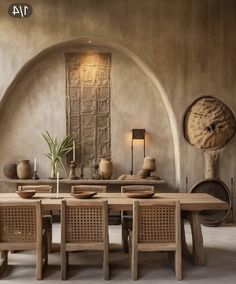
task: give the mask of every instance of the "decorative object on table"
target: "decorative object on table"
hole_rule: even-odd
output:
[[[35,156],[34,161],[34,173],[32,179],[36,180],[40,179],[39,178],[37,174],[37,161]]]
[[[146,191],[141,191],[139,192],[129,192],[123,193],[123,195],[129,198],[149,198],[153,197],[154,193],[155,194],[154,192]]]
[[[132,134],[131,141],[131,169],[130,174],[133,175],[133,140],[143,140],[143,146],[144,158],[145,156],[145,135],[146,129],[131,129]]]
[[[150,175],[150,171],[146,169],[142,169],[140,170],[139,170],[137,174],[140,178],[144,179],[148,177]]]
[[[39,178],[37,174],[37,171],[34,171],[32,178],[34,180],[38,180]]]
[[[83,179],[84,175],[83,168],[84,170],[84,166],[82,162],[81,164],[81,168],[80,173],[81,171],[80,176],[80,178]]]
[[[34,196],[36,192],[35,190],[25,190],[21,191],[16,191],[17,193],[21,198],[28,199]]]
[[[76,158],[83,161],[84,167],[92,169],[93,165],[92,164],[94,157],[98,162],[100,157],[111,157],[111,123],[110,110],[111,92],[110,88],[111,58],[111,53],[100,53],[96,52],[88,53],[65,53],[66,71],[66,107],[67,133],[75,133],[76,150]]]
[[[70,164],[70,166],[69,179],[74,180],[79,179],[79,177],[77,177],[75,172],[76,166],[76,162],[75,161],[71,161]]]
[[[31,170],[29,160],[21,160],[17,165],[17,175],[19,179],[29,179],[30,177]]]
[[[4,166],[3,171],[4,175],[8,178],[12,179],[16,179],[18,178],[17,175],[17,165],[14,163],[8,163]]]
[[[96,192],[87,192],[89,191],[85,192],[87,191],[83,192],[71,193],[72,196],[77,199],[89,199],[93,197],[93,196],[97,194]]]
[[[142,178],[146,179],[151,178],[156,179],[156,177],[154,176],[150,176],[151,172],[155,171],[156,169],[156,161],[154,157],[150,157],[148,156],[144,158],[144,160],[143,164],[142,169],[138,171],[138,176],[140,176]]]
[[[94,172],[92,176],[92,179],[96,180],[100,180],[101,179],[101,175],[99,173],[99,166],[97,162],[96,163],[96,159],[94,159],[93,164]]]
[[[101,158],[99,166],[100,174],[102,179],[110,179],[112,175],[113,169],[113,165],[111,159],[107,158]]]
[[[118,177],[118,180],[141,180],[141,177],[137,175],[122,174],[122,175]]]
[[[54,179],[56,178],[56,174],[58,170],[59,163],[62,167],[66,176],[67,176],[67,174],[64,163],[63,158],[66,155],[73,149],[73,142],[74,136],[72,135],[68,135],[65,137],[63,139],[60,143],[57,138],[53,138],[50,133],[47,131],[41,135],[43,136],[43,137],[48,145],[49,149],[49,153],[45,153],[44,155],[48,157],[51,161],[51,173],[50,178]]]

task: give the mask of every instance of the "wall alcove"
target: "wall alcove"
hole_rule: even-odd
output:
[[[72,52],[111,52],[111,155],[114,165],[114,177],[130,172],[130,128],[147,128],[146,155],[153,155],[157,161],[157,175],[168,181],[168,186],[173,190],[179,182],[179,143],[175,118],[171,107],[163,88],[157,79],[149,69],[140,59],[124,48],[117,45],[97,40],[88,45],[88,39],[83,39],[59,44],[44,51],[34,58],[23,67],[9,87],[3,99],[1,110],[0,132],[2,138],[0,142],[1,168],[9,161],[15,161],[26,158],[32,160],[36,156],[39,162],[39,177],[47,177],[49,173],[50,163],[42,154],[47,151],[47,147],[40,134],[48,129],[54,136],[63,137],[66,131],[65,95],[66,90],[65,67],[65,53]],[[142,146],[136,144],[134,167],[135,172],[142,166]],[[89,178],[90,171],[85,172]]]

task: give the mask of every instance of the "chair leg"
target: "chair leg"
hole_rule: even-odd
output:
[[[109,270],[109,247],[108,247],[104,249],[103,256],[103,266],[104,280],[108,280],[110,279]]]
[[[178,249],[175,253],[175,274],[178,281],[179,279],[179,281],[183,279],[182,272],[182,255],[181,250],[179,251]]]
[[[67,270],[68,258],[68,254],[65,250],[65,249],[61,247],[61,278],[62,280],[66,280],[67,278]]]
[[[137,280],[138,278],[138,252],[137,248],[132,247],[131,265],[132,278],[133,280]]]
[[[36,249],[36,276],[37,280],[41,280],[42,278],[43,262],[43,256],[42,258],[43,253],[42,248],[40,249]]]
[[[128,245],[128,233],[127,220],[124,218],[122,218],[122,223],[121,221],[122,227],[122,246],[125,253],[128,253],[129,246]]]
[[[0,267],[0,274],[2,274],[8,264],[8,251],[1,251]]]

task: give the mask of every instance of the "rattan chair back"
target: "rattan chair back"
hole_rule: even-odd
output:
[[[132,192],[148,191],[154,192],[154,186],[146,185],[125,185],[127,186],[122,186],[121,189],[121,193]]]
[[[37,194],[38,193],[52,193],[53,191],[53,187],[50,185],[24,185],[22,186],[18,186],[18,191],[31,190],[35,190]]]
[[[102,193],[106,193],[107,191],[107,187],[102,185],[76,185],[71,187],[71,193],[86,192],[91,192]]]

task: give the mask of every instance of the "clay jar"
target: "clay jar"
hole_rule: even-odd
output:
[[[17,177],[17,165],[13,163],[7,163],[4,167],[3,169],[4,175],[8,178],[12,179],[16,179]]]
[[[21,160],[17,165],[17,175],[19,179],[26,179],[30,178],[30,167],[29,160]]]
[[[111,159],[105,158],[101,158],[100,165],[99,163],[100,174],[103,180],[104,179],[110,179],[112,175],[113,167],[113,165]]]
[[[148,170],[151,172],[151,171],[155,171],[156,169],[156,163],[155,158],[151,157],[146,157],[144,158],[143,169]]]

